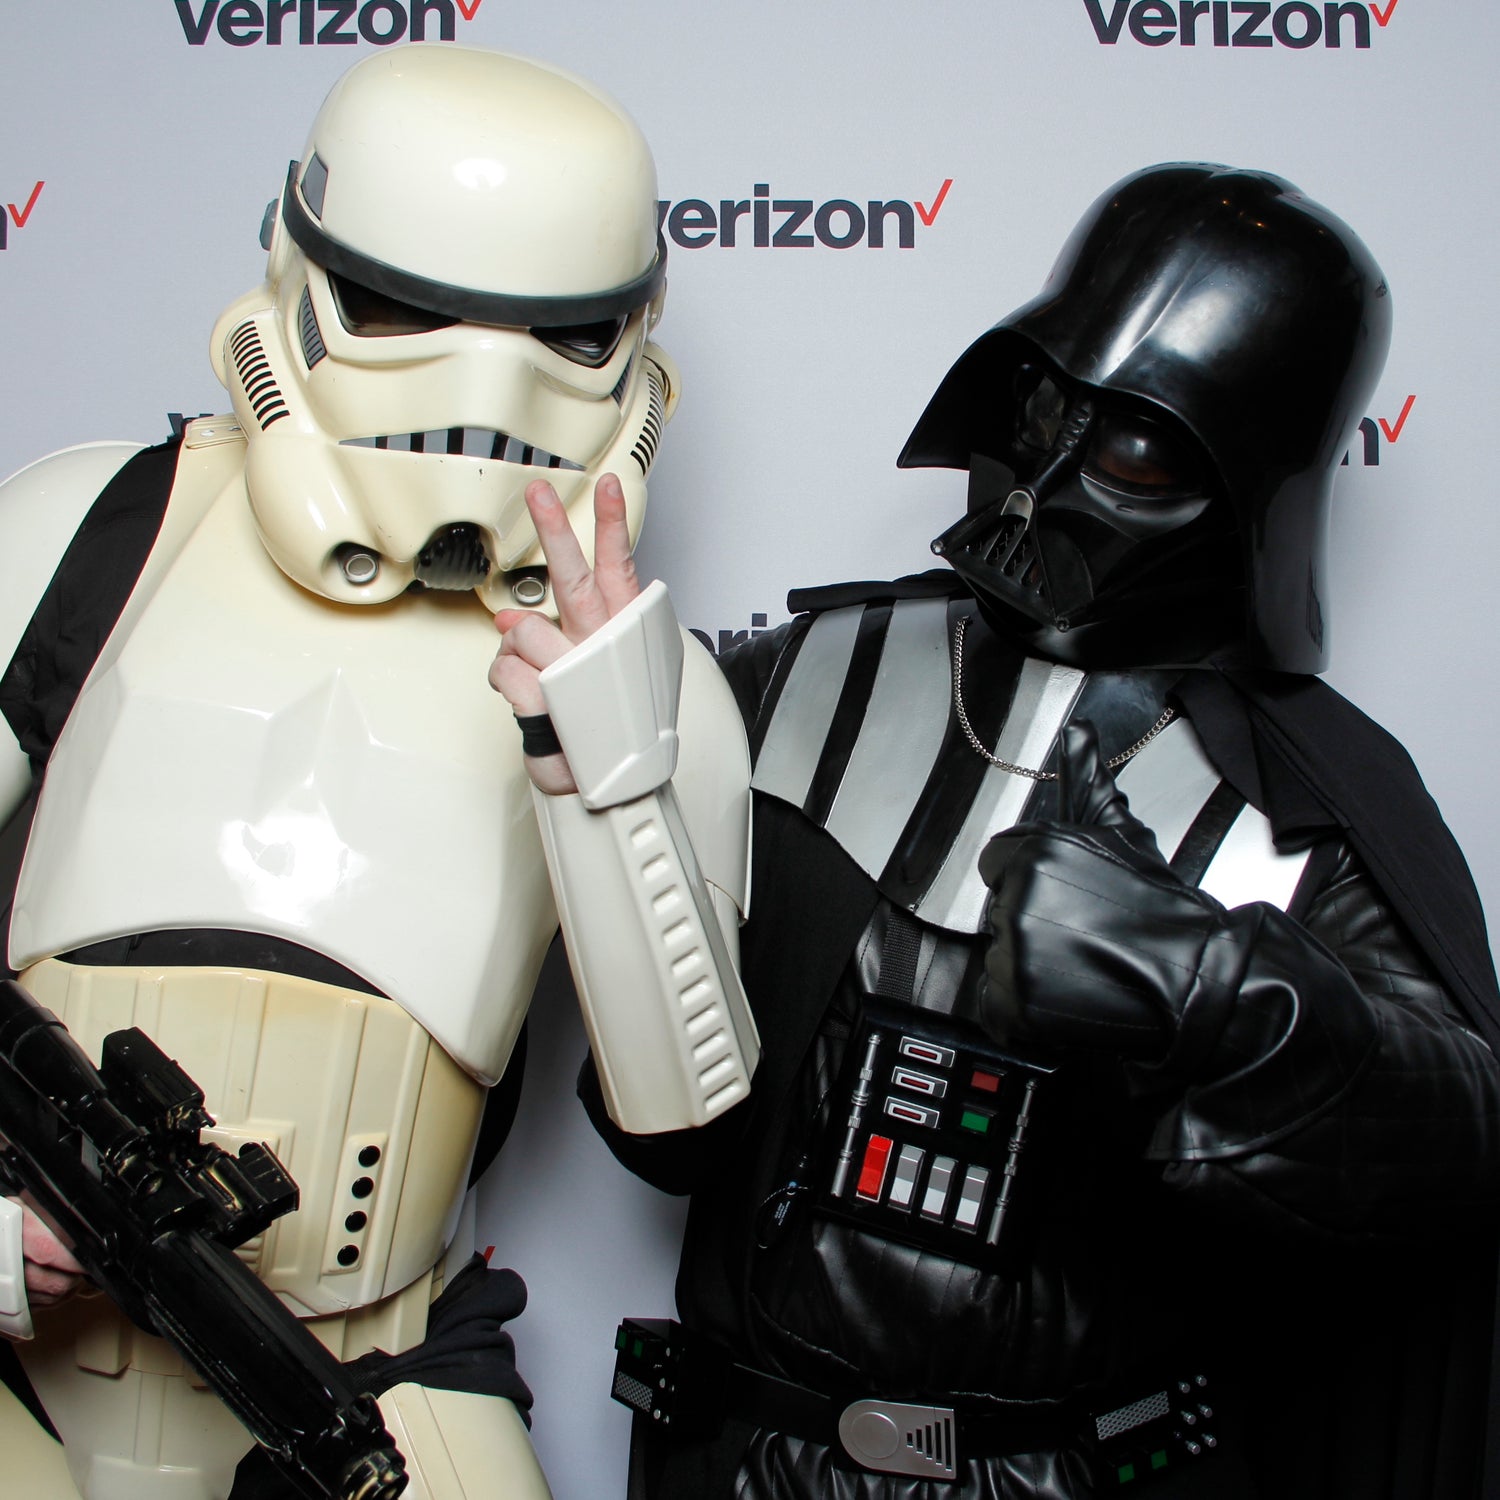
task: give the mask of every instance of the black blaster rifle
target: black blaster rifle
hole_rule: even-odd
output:
[[[195,1082],[135,1027],[108,1035],[97,1071],[60,1021],[14,982],[0,981],[0,1189],[23,1197],[55,1231],[90,1275],[137,1325],[173,1345],[237,1417],[294,1489],[315,1500],[393,1500],[406,1488],[405,1466],[370,1395],[356,1390],[347,1371],[235,1255],[234,1249],[298,1206],[297,1186],[268,1147],[247,1143],[236,1157],[199,1137],[212,1122]]]

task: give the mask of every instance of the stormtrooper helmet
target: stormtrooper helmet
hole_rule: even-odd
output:
[[[654,163],[639,129],[610,98],[583,80],[544,64],[492,51],[422,44],[388,49],[350,68],[330,93],[261,230],[269,258],[266,282],[221,313],[212,336],[212,359],[247,437],[246,482],[257,527],[270,556],[300,585],[342,603],[381,603],[412,587],[476,589],[490,609],[547,601],[546,572],[522,496],[529,481],[546,477],[582,520],[599,474],[620,476],[634,538],[661,430],[674,408],[680,382],[670,359],[648,339],[664,301],[665,249],[658,230]],[[587,551],[593,527],[578,526]]]
[[[1325,664],[1324,541],[1333,478],[1383,366],[1391,322],[1390,297],[1377,263],[1347,225],[1278,176],[1208,164],[1172,162],[1135,173],[1101,195],[1072,233],[1040,295],[1003,319],[971,346],[945,377],[901,453],[900,466],[954,466],[970,470],[968,514],[932,545],[969,582],[987,618],[1043,656],[1085,667],[1223,664],[1315,673]]]

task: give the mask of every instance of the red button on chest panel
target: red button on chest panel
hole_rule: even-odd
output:
[[[871,1201],[878,1201],[882,1190],[893,1145],[892,1139],[876,1135],[871,1137],[867,1143],[856,1190],[858,1197]]]

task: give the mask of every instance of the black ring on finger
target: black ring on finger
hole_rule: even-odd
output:
[[[539,759],[563,753],[563,748],[557,736],[549,713],[532,715],[513,715],[521,730],[523,755]]]

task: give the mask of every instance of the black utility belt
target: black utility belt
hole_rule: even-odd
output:
[[[1071,1448],[1083,1450],[1114,1488],[1128,1487],[1196,1465],[1219,1449],[1209,1378],[1194,1372],[1156,1386],[1142,1385],[1129,1399],[969,1405],[886,1399],[872,1395],[843,1400],[739,1363],[711,1341],[692,1335],[673,1320],[625,1319],[617,1331],[613,1397],[656,1426],[686,1436],[717,1428],[726,1419],[815,1442],[862,1469],[941,1481],[958,1479],[965,1460]]]
[[[868,1469],[935,1479],[956,1479],[961,1460],[1059,1448],[1076,1442],[1086,1412],[1078,1404],[1031,1406],[1001,1411],[866,1397],[844,1402],[736,1363],[731,1370],[728,1384],[729,1412],[746,1424],[816,1442]]]

